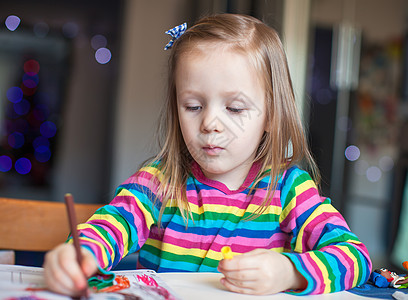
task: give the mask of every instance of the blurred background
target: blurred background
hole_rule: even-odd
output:
[[[222,12],[250,14],[264,21],[279,32],[285,45],[298,106],[302,114],[312,150],[322,173],[322,193],[332,199],[333,204],[345,217],[351,228],[367,246],[376,267],[398,268],[407,257],[408,241],[408,195],[406,189],[408,158],[408,72],[407,30],[408,2],[404,0],[196,0],[164,0],[160,1],[124,0],[51,1],[1,0],[0,5],[0,197],[22,198],[39,200],[62,201],[64,193],[71,192],[79,203],[109,203],[116,187],[138,169],[141,163],[156,152],[155,137],[158,114],[165,96],[168,53],[162,50],[170,37],[163,32],[186,21],[190,25],[202,15]]]

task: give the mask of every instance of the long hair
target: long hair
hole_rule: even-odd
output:
[[[258,210],[254,212],[255,217],[263,212],[266,208],[271,198],[283,171],[293,165],[304,162],[317,184],[320,180],[320,176],[309,149],[299,114],[296,107],[294,95],[286,57],[281,41],[277,32],[259,20],[249,16],[234,14],[219,14],[201,19],[174,42],[169,59],[168,70],[168,93],[162,114],[159,130],[163,137],[159,143],[161,150],[153,160],[159,162],[158,167],[162,173],[157,196],[162,202],[159,220],[168,202],[173,200],[180,209],[184,219],[188,218],[191,213],[187,200],[186,191],[186,182],[191,170],[192,158],[183,139],[178,118],[176,93],[175,72],[183,54],[195,48],[199,43],[220,43],[247,56],[263,82],[266,90],[266,108],[267,128],[262,138],[254,160],[261,162],[261,167],[253,185],[254,188],[264,176],[270,176],[271,181],[268,187],[267,196]]]

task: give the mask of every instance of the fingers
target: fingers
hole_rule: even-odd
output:
[[[290,269],[294,269],[294,267],[288,258],[274,251],[263,249],[258,249],[241,255],[235,256],[231,259],[220,261],[218,269],[225,277],[220,281],[224,286],[231,291],[240,293],[251,294],[271,294],[283,291],[291,287],[293,280],[294,272]]]
[[[220,272],[225,273],[222,271],[233,271],[247,269],[257,269],[256,264],[254,264],[254,259],[258,259],[257,258],[260,254],[260,252],[256,250],[241,255],[237,255],[232,258],[234,259],[225,259],[221,260],[219,264],[218,269]],[[263,249],[258,249],[261,250]]]
[[[93,255],[90,251],[84,248],[82,248],[83,259],[82,266],[82,271],[86,279],[87,278],[88,278],[94,274],[98,271],[98,266],[94,256]]]
[[[253,288],[253,286],[248,284],[248,282],[243,281],[237,282],[233,282],[229,280],[226,278],[222,278],[221,280],[221,284],[222,284],[229,290],[233,292],[244,294],[256,294],[256,292]]]
[[[71,244],[62,244],[46,254],[44,265],[44,275],[46,284],[50,290],[59,293],[74,296],[79,295],[87,286],[87,280],[81,267],[78,265],[74,248]],[[90,262],[88,256],[93,255],[88,252],[85,264],[90,264],[89,270],[94,270]],[[96,262],[94,262],[95,266],[96,269]]]
[[[46,259],[44,265],[44,274],[45,282],[49,290],[62,294],[71,295],[73,291],[74,287],[72,282],[70,282],[69,277],[64,274],[60,269],[55,262],[56,258],[52,255],[47,254]]]
[[[225,278],[221,278],[221,283],[229,290],[234,292],[246,294],[256,294],[257,280],[258,276],[256,267],[252,262],[252,255],[245,254],[236,256],[232,259],[225,259],[220,262],[218,268],[219,271],[224,274]]]

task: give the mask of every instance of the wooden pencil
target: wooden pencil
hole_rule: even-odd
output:
[[[77,229],[77,221],[76,214],[74,206],[74,202],[72,194],[68,193],[64,195],[64,198],[65,202],[70,226],[71,234],[73,238],[73,242],[75,249],[77,262],[81,269],[82,263],[82,255],[80,247],[79,239]],[[85,288],[81,293],[81,298],[83,297],[88,298],[87,295],[87,288]]]

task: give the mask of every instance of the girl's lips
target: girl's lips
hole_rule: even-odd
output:
[[[216,155],[220,154],[221,151],[224,150],[224,149],[220,147],[206,146],[201,148],[203,149],[203,151],[208,155]]]

